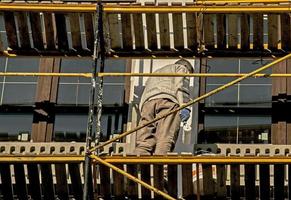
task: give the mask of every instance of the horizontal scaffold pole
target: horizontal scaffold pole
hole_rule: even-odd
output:
[[[224,156],[218,155],[210,156],[212,155],[204,156],[180,155],[157,156],[159,155],[149,156],[142,155],[138,156],[123,156],[116,155],[112,156],[103,156],[99,158],[103,160],[108,163],[115,164],[189,164],[193,163],[222,164],[291,164],[291,157],[285,156]],[[0,160],[0,164],[3,163],[77,163],[84,162],[84,155],[20,155],[1,155]],[[100,161],[95,159],[95,162],[97,163]]]
[[[127,77],[214,77],[212,78],[219,77],[224,77],[228,78],[237,77],[241,77],[246,75],[246,73],[239,73],[241,74],[235,73],[194,73],[190,74],[182,73],[114,73],[106,72],[104,73],[97,73],[98,78],[99,77],[118,77],[122,76]],[[35,72],[37,73],[31,72],[0,72],[0,76],[31,76],[35,77],[39,76],[43,77],[47,76],[58,77],[78,77],[91,78],[92,74],[90,73],[43,73]],[[256,74],[251,77],[258,78],[267,78],[272,77],[276,78],[285,77],[291,77],[291,74]]]
[[[194,12],[213,13],[289,13],[291,10],[290,3],[285,3],[283,4],[277,4],[255,5],[252,4],[248,5],[223,5],[225,6],[217,5],[199,5],[177,6],[152,6],[146,5],[144,6],[132,4],[126,5],[112,4],[104,5],[104,12],[107,13],[190,13]],[[0,11],[12,11],[35,12],[89,12],[94,13],[96,9],[96,4],[74,4],[54,3],[50,4],[38,3],[0,3]]]

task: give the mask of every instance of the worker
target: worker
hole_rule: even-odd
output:
[[[139,124],[140,126],[152,120],[157,117],[165,114],[176,109],[190,100],[189,87],[190,82],[189,77],[167,77],[149,77],[145,85],[145,88],[140,101],[140,112],[141,116]],[[190,116],[190,108],[185,108],[177,112],[170,115],[137,131],[136,138],[136,146],[134,152],[135,154],[144,155],[163,155],[174,150],[179,131],[181,122],[186,123]],[[181,59],[173,64],[167,65],[155,71],[154,73],[192,73],[195,71],[189,61]]]

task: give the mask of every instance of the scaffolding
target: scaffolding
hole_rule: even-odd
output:
[[[92,73],[26,73],[10,72],[0,73],[0,76],[46,76],[69,77],[82,77],[91,78],[91,86],[86,146],[86,154],[85,159],[81,156],[24,156],[18,157],[4,156],[0,158],[0,163],[60,163],[65,162],[72,163],[85,162],[85,175],[83,199],[85,200],[93,198],[93,187],[91,165],[97,163],[106,166],[159,195],[167,199],[176,199],[165,192],[152,186],[144,181],[117,167],[112,164],[143,164],[147,163],[162,164],[190,164],[194,163],[207,164],[211,163],[216,164],[271,164],[291,164],[290,158],[286,157],[274,158],[265,157],[255,158],[233,157],[229,158],[223,157],[195,157],[191,156],[187,157],[172,156],[162,157],[127,157],[117,156],[113,157],[105,156],[99,156],[99,149],[166,117],[224,90],[250,77],[268,78],[273,77],[291,77],[291,74],[262,74],[261,72],[283,61],[291,58],[291,55],[284,51],[281,52],[284,56],[277,59],[272,62],[249,73],[241,74],[211,74],[207,73],[179,74],[127,73],[104,73],[104,65],[106,54],[106,43],[103,19],[104,14],[138,14],[142,13],[147,14],[157,13],[161,14],[166,13],[194,13],[194,12],[206,14],[228,13],[232,14],[243,13],[263,13],[290,14],[291,10],[291,6],[290,1],[284,0],[271,0],[265,5],[254,5],[257,3],[267,3],[261,0],[248,1],[246,0],[228,1],[224,2],[219,0],[207,2],[214,5],[209,5],[204,1],[198,1],[197,4],[173,6],[149,5],[142,6],[138,4],[128,4],[105,5],[100,1],[96,4],[42,4],[0,3],[0,11],[33,12],[87,12],[96,13],[95,39],[93,57]],[[125,132],[103,143],[99,143],[100,135],[100,119],[102,110],[103,78],[107,76],[155,76],[153,77],[165,76],[178,77],[178,76],[201,77],[235,77],[238,78],[191,101],[166,114],[157,117],[152,121]],[[205,41],[200,37],[197,48],[199,49],[196,55],[203,57],[206,50],[203,46]],[[235,5],[221,6],[220,3],[250,3],[250,5]],[[94,121],[96,124],[96,135],[93,135],[93,127]],[[97,116],[94,118],[94,110],[97,106]],[[192,52],[187,52],[186,56],[195,54]],[[272,51],[267,55],[273,55]],[[5,55],[11,55],[9,52]]]

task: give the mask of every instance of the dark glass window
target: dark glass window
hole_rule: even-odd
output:
[[[205,131],[200,133],[199,139],[199,143],[270,143],[271,120],[271,116],[265,115],[205,115]]]
[[[272,86],[270,78],[249,78],[218,93],[206,99],[205,129],[199,133],[198,140],[201,143],[266,143],[270,142],[270,134],[271,120],[270,109],[272,105]],[[248,73],[272,61],[271,59],[249,58],[235,58],[231,59],[221,58],[214,58],[209,60],[207,67],[207,72],[212,73]],[[235,79],[236,78],[207,78],[206,83],[206,91],[208,92],[221,86]],[[271,69],[261,72],[263,73],[271,73]],[[253,111],[253,115],[249,114],[249,111]]]
[[[89,101],[91,82],[90,78],[74,77],[75,78],[67,77],[61,77],[60,79],[58,97],[58,104],[88,105]],[[103,105],[122,105],[124,98],[124,77],[104,77],[103,100]],[[61,72],[70,73],[91,73],[92,65],[92,60],[77,60],[67,59],[62,62],[61,68]],[[126,60],[115,59],[113,60],[106,60],[105,65],[105,72],[125,72],[126,64]]]
[[[57,114],[55,119],[54,134],[55,132],[54,140],[57,141],[85,141],[87,126],[88,115],[86,114]],[[122,130],[122,114],[120,113],[113,113],[111,114],[103,114],[101,118],[101,141],[107,140],[110,137],[114,134],[119,134]],[[96,127],[93,127],[93,131],[95,134]]]
[[[31,132],[32,127],[33,115],[32,114],[28,114],[8,113],[0,113],[0,141],[4,141],[23,140],[29,140],[29,139]]]

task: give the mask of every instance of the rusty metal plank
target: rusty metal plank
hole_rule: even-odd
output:
[[[50,13],[44,13],[43,16],[44,24],[45,28],[46,44],[46,49],[50,49],[48,50],[54,49],[56,48],[55,43],[55,38],[54,36],[55,32],[55,28],[53,22],[52,14]]]
[[[291,48],[291,18],[290,13],[288,14],[282,14],[280,15],[281,27],[281,48],[285,50],[290,50]]]
[[[68,15],[70,23],[71,32],[72,38],[72,45],[75,50],[81,50],[82,48],[81,36],[80,21],[80,17],[79,13],[72,13],[68,14]]]
[[[224,14],[217,14],[216,17],[216,21],[217,31],[216,36],[217,34],[217,48],[220,49],[225,49],[226,47],[226,15]]]
[[[28,198],[27,185],[25,177],[24,166],[23,164],[14,164],[15,181],[16,183],[16,193],[19,200],[27,200]]]
[[[133,22],[135,39],[135,49],[137,50],[141,50],[145,49],[144,44],[144,33],[143,29],[142,14],[132,14],[133,18]]]
[[[73,189],[72,192],[75,199],[80,200],[82,199],[83,192],[83,188],[81,178],[79,164],[69,164],[68,166],[70,178],[71,178],[72,186]],[[89,194],[93,192],[91,191],[89,191]]]
[[[150,165],[145,164],[141,164],[143,165],[140,165],[141,173],[141,180],[149,184],[150,184],[150,178],[151,180],[150,171]],[[144,199],[151,199],[151,191],[148,189],[144,187],[142,187],[141,190],[141,194]]]
[[[245,166],[245,189],[246,199],[250,200],[254,200],[256,199],[256,195],[255,174],[255,165],[252,165],[248,164],[246,165]]]
[[[231,199],[240,199],[240,165],[236,164],[232,164],[234,165],[231,165],[231,172],[230,170],[231,176],[230,174],[231,178]]]
[[[31,26],[32,36],[33,43],[34,47],[35,48],[39,50],[43,50],[44,49],[44,45],[42,33],[41,22],[40,14],[39,13],[35,13],[31,12],[30,14],[29,12],[29,18]]]
[[[34,191],[30,194],[32,199],[41,199],[41,189],[39,173],[38,166],[37,164],[27,164],[28,176],[29,181],[29,185],[30,191]]]
[[[44,200],[48,200],[55,199],[55,194],[53,180],[51,164],[42,164],[40,165],[41,171],[41,176],[43,192]]]
[[[264,45],[263,36],[264,38],[263,31],[263,14],[253,14],[253,49],[258,50],[262,50],[264,48],[263,43]]]
[[[122,35],[123,49],[130,50],[134,49],[133,48],[133,42],[131,28],[131,15],[129,14],[121,14],[122,33]]]
[[[276,164],[275,166],[274,164],[274,199],[278,200],[281,199],[285,199],[284,190],[284,182],[285,180],[284,175],[285,169],[285,165]]]
[[[85,30],[86,40],[87,48],[93,52],[94,46],[94,32],[93,23],[92,14],[88,13],[85,13],[83,14],[84,18],[84,22]],[[105,18],[104,18],[105,21],[109,19]]]
[[[58,49],[61,51],[68,51],[69,46],[68,44],[67,29],[65,16],[64,14],[56,13],[55,16],[55,22],[56,26],[57,38]]]
[[[2,187],[2,194],[4,199],[7,200],[13,200],[13,192],[12,185],[11,174],[10,165],[8,164],[1,164],[0,167],[0,171]]]
[[[238,26],[237,28],[238,20],[238,15],[233,14],[229,14],[231,15],[228,15],[228,45],[229,49],[237,49],[238,45]]]
[[[121,42],[119,26],[118,15],[116,14],[108,14],[109,28],[110,46],[111,49],[113,50],[117,49],[121,49]]]
[[[63,200],[67,200],[69,199],[69,195],[67,179],[66,166],[65,164],[55,164],[56,180],[56,194],[59,199]]]
[[[269,16],[268,14],[268,49],[272,50],[277,49],[278,49],[278,40],[279,40],[278,36],[278,32],[279,24],[278,25],[279,19],[279,15],[274,14],[270,14]]]
[[[170,39],[169,22],[169,14],[167,13],[165,14],[159,14],[159,21],[160,33],[160,37],[161,49],[165,50],[169,50],[170,48]]]
[[[138,187],[137,183],[129,179],[127,179],[127,183],[126,187],[127,195],[130,199],[138,199]],[[127,172],[136,177],[137,177],[137,165],[132,164],[128,164],[127,167]]]
[[[204,32],[203,30],[204,38],[204,42],[207,50],[208,49],[214,49],[215,44],[214,35],[214,16],[216,15],[210,14],[204,14],[203,18]]]
[[[226,169],[225,165],[216,165],[217,175],[216,192],[217,190],[217,198],[221,199],[225,199],[227,195],[226,178]]]
[[[246,50],[250,49],[250,15],[248,14],[241,14],[241,19],[240,17],[241,23],[241,45],[240,43],[241,49]]]
[[[153,167],[153,175],[154,183],[154,187],[162,191],[164,190],[164,165],[155,164]],[[154,198],[157,199],[162,199],[162,197],[156,194],[154,194]]]
[[[4,12],[4,17],[6,33],[8,42],[8,47],[10,47],[12,49],[17,49],[19,47],[18,44],[17,34],[15,21],[14,14],[13,12]]]
[[[20,40],[20,44],[21,48],[28,49],[30,48],[29,32],[28,28],[27,13],[25,12],[16,12],[15,14],[18,22],[19,36]]]
[[[261,199],[270,199],[270,165],[266,164],[263,164],[259,165],[259,183],[260,185],[259,190],[259,194]]]
[[[198,14],[191,13],[187,13],[186,16],[187,35],[188,48],[192,50],[196,51],[198,46],[197,37],[197,20],[196,15]]]

